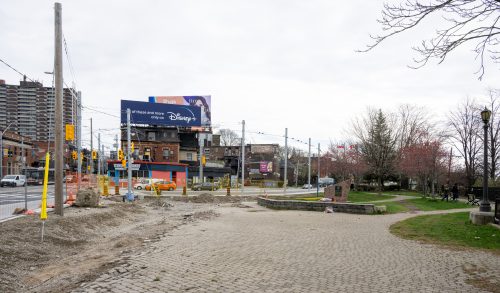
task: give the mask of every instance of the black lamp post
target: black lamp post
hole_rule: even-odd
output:
[[[491,212],[491,208],[490,204],[488,200],[488,135],[487,137],[488,123],[491,115],[491,111],[486,108],[481,112],[481,117],[484,123],[484,160],[483,183],[483,196],[482,200],[480,204],[480,212]]]

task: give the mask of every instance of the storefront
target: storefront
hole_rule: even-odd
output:
[[[161,162],[135,161],[132,165],[132,178],[136,181],[143,178],[152,179],[161,179],[175,182],[178,188],[186,186],[186,179],[188,176],[188,165],[179,163]],[[126,181],[128,178],[128,171],[122,166],[121,161],[108,161],[108,175],[115,184]]]

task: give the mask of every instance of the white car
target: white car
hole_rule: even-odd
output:
[[[26,183],[26,176],[24,175],[6,175],[0,182],[0,187],[9,186],[15,187],[20,186],[24,186]]]
[[[310,184],[304,184],[302,188],[303,189],[310,189],[314,187]]]
[[[133,185],[134,190],[135,189],[139,190],[143,190],[147,187],[145,186],[151,185],[147,182],[139,182]]]
[[[151,184],[154,183],[161,181],[161,179],[143,179],[133,185],[133,188],[139,190],[145,190],[147,185],[148,186],[151,185]]]

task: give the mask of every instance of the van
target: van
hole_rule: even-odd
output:
[[[0,187],[8,186],[15,187],[20,186],[24,186],[26,183],[26,176],[24,175],[14,174],[16,175],[6,175],[0,182]]]

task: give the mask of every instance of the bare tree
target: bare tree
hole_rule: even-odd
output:
[[[350,142],[346,145],[340,143],[336,143],[331,141],[329,145],[327,153],[325,156],[330,158],[331,165],[331,170],[335,177],[339,181],[350,179],[354,179],[354,182],[359,183],[360,180],[364,172],[366,172],[366,165],[360,152],[358,147],[354,142]]]
[[[398,150],[402,149],[412,145],[422,139],[429,130],[430,126],[428,114],[423,107],[419,107],[414,105],[406,104],[399,106],[397,116],[397,128]]]
[[[378,190],[381,191],[383,185],[384,177],[388,175],[393,169],[393,165],[396,157],[396,131],[388,125],[393,125],[392,121],[388,121],[387,116],[380,110],[368,109],[367,115],[360,120],[356,120],[353,125],[353,131],[360,144],[363,157],[370,170],[375,176],[377,178]]]
[[[443,146],[445,137],[443,134],[436,131],[421,133],[418,140],[400,150],[400,155],[401,159],[398,162],[398,168],[409,176],[415,177],[419,179],[421,187],[426,195],[429,191],[427,188],[429,181],[431,184],[431,188],[430,192],[434,198],[435,192],[435,186],[440,175],[446,172],[447,155]]]
[[[365,51],[369,51],[388,38],[416,27],[425,19],[430,18],[435,15],[440,16],[445,24],[443,29],[438,29],[431,39],[422,41],[421,45],[413,48],[421,57],[414,59],[415,64],[414,68],[419,68],[423,66],[432,58],[437,58],[441,64],[450,52],[465,43],[471,42],[475,44],[476,59],[479,59],[480,64],[478,72],[480,80],[485,73],[484,64],[485,55],[489,54],[494,63],[500,61],[500,51],[496,49],[500,42],[500,0],[405,0],[399,4],[391,4],[385,3],[382,16],[378,21],[382,26],[384,33],[376,36],[370,36],[375,40],[373,44],[368,45]]]
[[[500,153],[500,104],[499,100],[500,96],[500,90],[489,89],[489,106],[492,112],[490,120],[490,124],[488,136],[489,136],[490,161],[489,168],[489,177],[494,181],[500,168],[500,159],[499,161]]]
[[[425,108],[414,105],[404,104],[399,106],[396,114],[397,118],[396,130],[397,144],[397,161],[400,162],[404,160],[404,156],[412,146],[422,141],[427,134],[431,132],[431,126],[428,113]],[[405,172],[403,172],[404,168],[397,168],[400,186],[403,186],[403,180],[412,175]]]
[[[480,137],[481,121],[478,108],[473,100],[467,99],[464,104],[459,105],[457,109],[449,114],[449,125],[451,128],[450,136],[455,147],[462,157],[463,157],[465,166],[465,176],[467,180],[468,188],[472,187],[476,181],[482,143]]]
[[[241,144],[241,141],[239,136],[235,131],[228,129],[220,129],[219,132],[220,138],[220,142],[222,146],[236,146]]]

